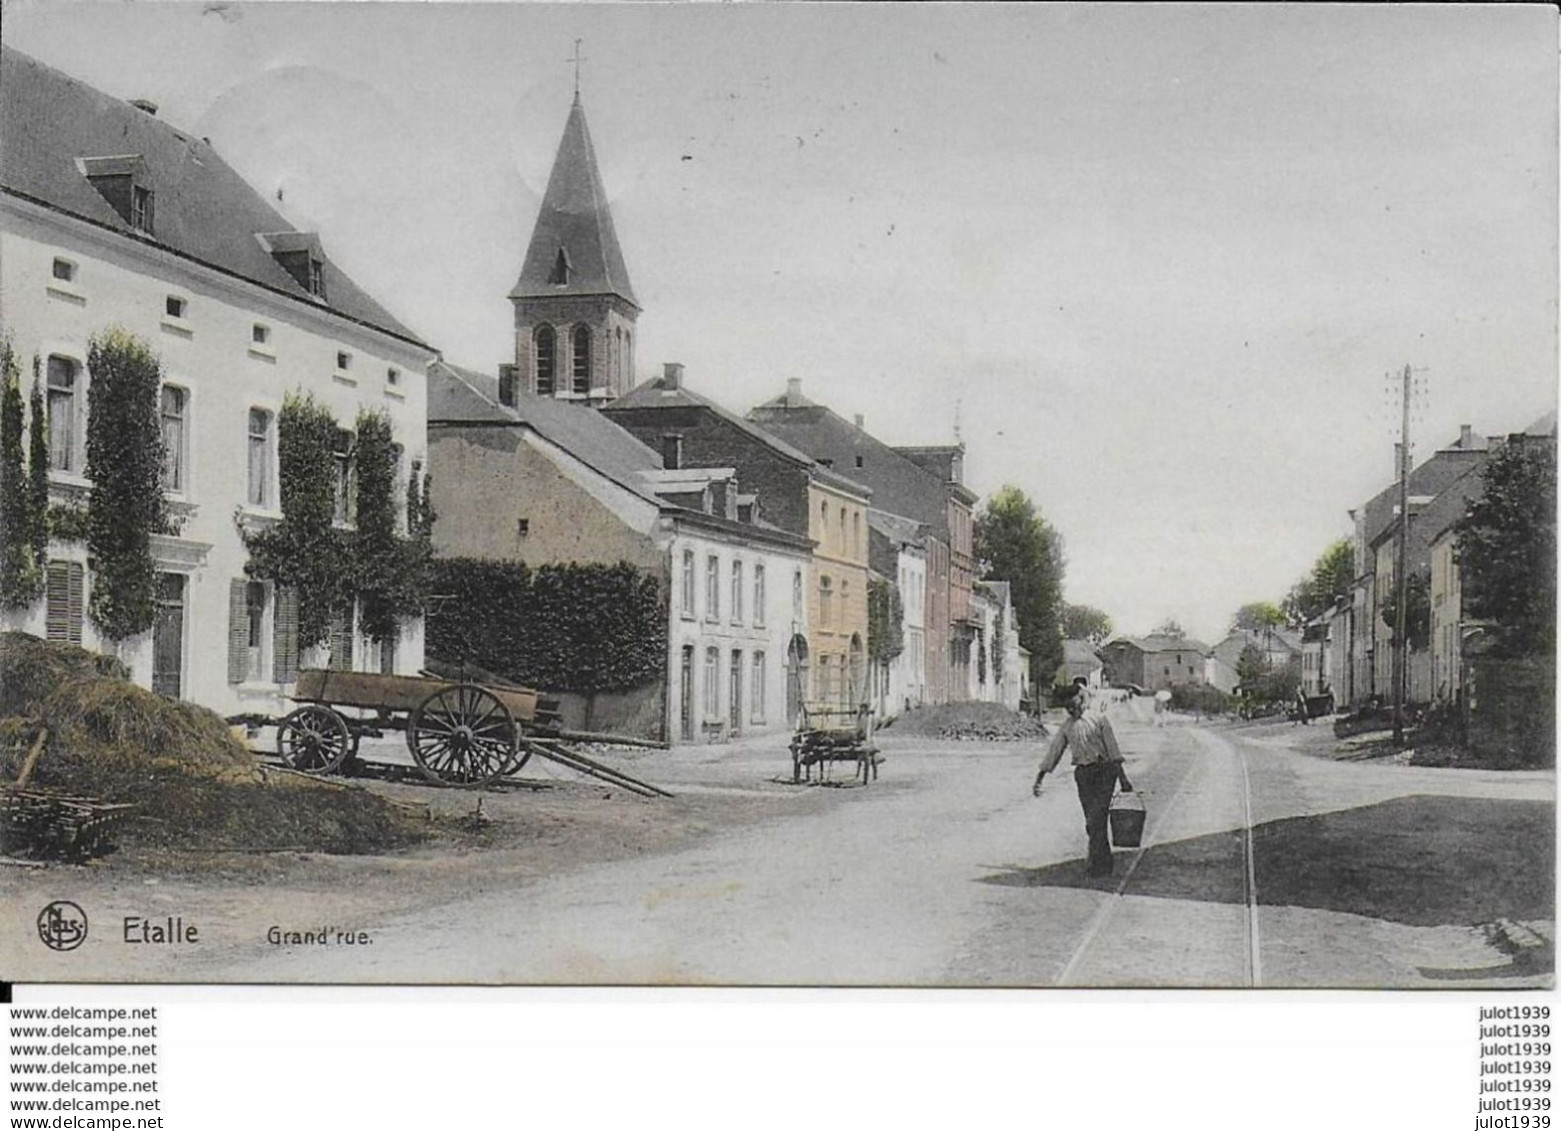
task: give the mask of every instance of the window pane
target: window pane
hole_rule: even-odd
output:
[[[183,473],[185,392],[181,389],[166,386],[161,390],[160,403],[164,457],[162,484],[167,490],[182,490],[184,486]]]

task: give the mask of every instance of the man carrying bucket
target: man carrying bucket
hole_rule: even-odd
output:
[[[1109,876],[1113,868],[1107,825],[1111,797],[1119,779],[1125,792],[1133,789],[1123,770],[1123,757],[1108,718],[1104,716],[1086,716],[1084,696],[1076,694],[1066,704],[1068,719],[1051,739],[1041,763],[1032,791],[1035,797],[1041,796],[1043,778],[1058,765],[1065,750],[1071,750],[1075,781],[1084,815],[1089,846],[1087,874],[1092,877]]]

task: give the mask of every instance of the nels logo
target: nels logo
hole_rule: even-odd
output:
[[[48,947],[56,951],[70,951],[82,944],[88,934],[88,922],[86,914],[80,906],[71,901],[62,900],[51,902],[41,911],[37,920],[37,927],[40,939]]]

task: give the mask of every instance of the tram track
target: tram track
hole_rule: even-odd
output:
[[[1192,729],[1200,756],[1188,762],[1168,800],[1147,826],[1141,847],[1133,849],[1120,878],[1096,910],[1052,984],[1060,987],[1076,985],[1075,976],[1096,950],[1108,926],[1124,912],[1139,865],[1148,852],[1161,843],[1161,837],[1187,795],[1189,785],[1195,778],[1208,775],[1209,759],[1227,753],[1240,765],[1242,854],[1240,863],[1244,904],[1243,925],[1243,985],[1256,988],[1263,984],[1252,808],[1252,782],[1246,754],[1242,749],[1200,728]]]

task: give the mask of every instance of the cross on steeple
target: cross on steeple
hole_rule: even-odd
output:
[[[574,64],[575,71],[574,92],[575,97],[578,101],[580,90],[580,64],[586,59],[579,53],[583,39],[576,38],[574,42],[574,54],[567,60]]]

